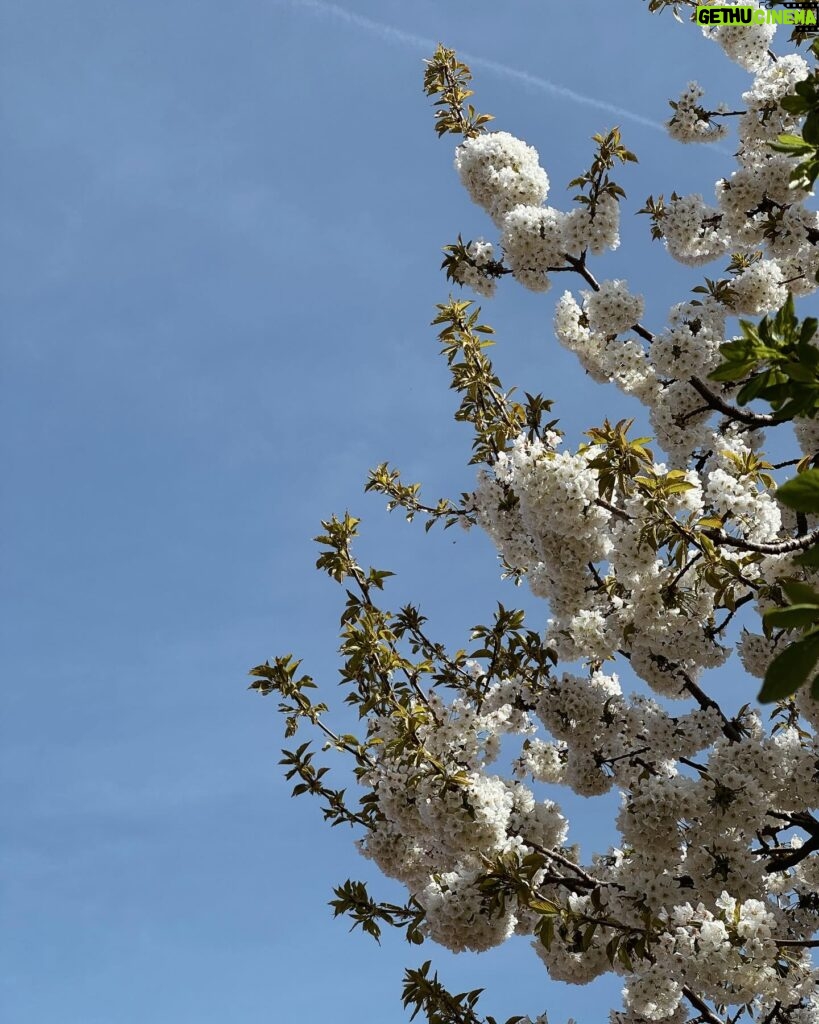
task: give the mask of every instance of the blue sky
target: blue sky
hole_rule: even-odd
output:
[[[364,519],[361,559],[399,572],[390,601],[420,600],[440,637],[459,645],[499,600],[524,602],[541,626],[547,610],[499,582],[494,552],[481,535],[424,533],[383,512],[381,500],[361,494],[367,468],[389,459],[436,497],[470,488],[469,436],[452,421],[453,399],[429,321],[449,290],[439,270],[440,247],[458,234],[493,237],[490,223],[462,196],[452,166],[452,143],[437,141],[420,85],[427,38],[476,56],[477,105],[540,149],[558,204],[564,184],[587,166],[591,134],[618,123],[642,162],[621,174],[629,199],[621,251],[596,263],[597,276],[622,276],[648,299],[647,322],[656,324],[697,278],[674,267],[634,213],[650,191],[710,191],[726,157],[707,149],[680,150],[653,127],[691,77],[732,102],[747,79],[694,30],[648,14],[639,0],[589,0],[576,4],[348,0],[348,15],[321,3],[193,0],[1,0],[2,111],[3,505],[4,668],[0,1010],[9,1024],[259,1024],[273,1020],[399,1023],[401,970],[434,953],[387,938],[381,949],[329,917],[332,883],[372,875],[346,833],[326,831],[314,806],[290,798],[276,764],[282,739],[273,704],[246,692],[246,669],[270,656],[295,650],[333,698],[339,589],[312,569],[319,519],[347,508]],[[550,336],[554,293],[536,297],[508,284],[485,312],[500,334],[495,359],[503,380],[552,395],[571,444],[589,424],[635,412],[612,391],[590,383]],[[454,989],[487,985],[486,1012],[600,1020],[614,985],[573,990],[551,984],[525,942],[480,957],[436,955],[443,980]],[[579,820],[581,840],[595,830],[591,806]]]

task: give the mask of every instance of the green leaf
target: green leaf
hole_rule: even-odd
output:
[[[776,496],[782,503],[799,512],[819,512],[819,470],[810,469],[789,480],[776,490]]]
[[[548,915],[554,915],[559,914],[559,907],[550,901],[543,899],[536,898],[528,901],[528,907],[539,914]]]
[[[791,379],[801,383],[812,384],[816,383],[816,375],[814,369],[801,363],[790,362],[782,365],[782,371]]]
[[[584,953],[591,947],[597,926],[597,922],[591,922],[585,930],[581,940],[581,946]]]
[[[780,101],[780,106],[789,113],[800,115],[806,114],[811,109],[811,105],[810,101],[801,96],[785,96]]]
[[[785,699],[798,691],[813,671],[819,658],[819,630],[813,630],[801,638],[793,642],[773,659],[767,671],[758,698],[761,703],[770,703]]]
[[[815,146],[819,143],[819,114],[815,111],[809,114],[804,123],[802,131],[802,136],[805,141]]]
[[[618,959],[628,971],[633,971],[634,967],[625,944],[621,944],[617,949],[617,957]]]
[[[737,404],[744,406],[754,399],[760,396],[771,384],[774,380],[774,371],[768,370],[755,376],[746,385],[742,387],[737,396]]]
[[[775,143],[770,144],[773,149],[780,152],[784,152],[799,155],[813,152],[813,147],[800,136],[789,134],[781,134]]]
[[[703,529],[707,528],[714,529],[720,529],[724,526],[723,521],[719,516],[706,516],[697,521],[697,526]]]
[[[779,585],[792,605],[803,604],[819,605],[819,592],[810,585],[798,580],[784,579],[779,581]]]
[[[796,556],[794,560],[800,565],[811,568],[819,568],[819,544],[812,547]]]
[[[741,379],[755,368],[760,360],[755,356],[743,360],[727,361],[723,363],[708,375],[708,379],[719,382],[733,382]]]
[[[776,628],[791,629],[806,626],[819,620],[819,605],[811,604],[796,604],[785,608],[776,608],[765,613],[764,617],[765,625]]]
[[[552,943],[554,939],[556,927],[555,917],[551,915],[544,917],[537,929],[537,933],[541,943],[547,950],[551,948]]]

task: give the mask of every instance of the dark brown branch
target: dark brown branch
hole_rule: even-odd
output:
[[[616,516],[630,522],[633,517],[621,509],[602,498],[599,498],[594,501],[596,505],[607,510]]]
[[[571,269],[580,274],[595,292],[600,291],[600,284],[586,266],[585,257],[576,258],[565,253],[565,258]],[[654,335],[646,328],[639,323],[632,325],[631,329],[650,344],[654,339]]]
[[[772,1024],[773,1020],[777,1017],[781,1008],[781,1002],[777,1000],[772,1008],[760,1024]]]
[[[597,887],[612,884],[610,883],[602,882],[587,872],[579,865],[572,861],[567,857],[552,849],[549,849],[524,836],[520,836],[524,843],[539,853],[573,872],[587,884]]]
[[[779,830],[794,827],[803,829],[811,837],[802,846],[796,849],[790,846],[782,847],[770,847],[756,852],[761,856],[770,857],[765,869],[769,873],[786,870],[795,866],[808,857],[819,850],[819,821],[810,812],[785,813],[768,811],[767,816],[787,822]]]
[[[683,687],[697,702],[703,710],[710,708],[715,710],[719,715],[723,723],[722,731],[727,738],[733,742],[739,742],[742,737],[742,731],[735,721],[730,720],[725,714],[720,706],[713,698],[709,697],[687,673],[682,672],[684,683]]]
[[[709,635],[713,638],[724,632],[725,629],[734,617],[737,611],[740,607],[753,600],[755,596],[753,593],[749,593],[735,601],[735,605],[733,610],[729,610],[728,614],[719,626],[715,626],[709,631]]]
[[[738,408],[725,401],[697,377],[691,377],[688,382],[706,402],[710,408],[720,412],[731,419],[756,427],[776,425],[781,422],[774,415],[749,412]]]
[[[702,550],[697,550],[679,570],[667,586],[666,589],[670,592],[674,590],[682,578],[688,571],[702,556]]]
[[[702,1019],[710,1024],[724,1024],[723,1019],[713,1012],[707,1004],[692,990],[687,986],[683,986],[683,994],[690,1003],[701,1015]]]
[[[716,543],[746,551],[751,551],[766,554],[783,554],[799,550],[804,550],[819,542],[819,528],[803,536],[778,542],[760,543],[749,541],[743,538],[737,538],[718,530],[703,530],[704,534]]]
[[[722,720],[722,732],[732,742],[738,742],[742,737],[743,733],[736,721],[728,718],[717,701],[707,695],[691,677],[684,671],[680,669],[680,674],[684,680],[682,688],[692,696],[703,710],[710,708],[714,709]],[[680,667],[663,656],[655,656],[655,660],[662,670],[672,671]],[[631,653],[619,647],[617,653],[631,661]]]

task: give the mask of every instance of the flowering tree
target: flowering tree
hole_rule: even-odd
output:
[[[341,624],[344,698],[360,714],[361,735],[339,734],[328,723],[328,707],[310,697],[315,685],[289,654],[252,670],[254,689],[279,695],[288,737],[307,725],[351,758],[360,795],[332,788],[308,741],[285,753],[283,764],[296,789],[319,797],[327,822],[355,827],[361,853],[408,890],[405,904],[377,902],[359,881],[336,888],[333,908],[377,938],[385,925],[404,929],[411,944],[432,940],[454,951],[490,949],[515,933],[528,936],[551,978],[580,985],[608,971],[623,977],[624,1006],[611,1020],[734,1023],[744,1015],[768,1024],[817,1024],[819,1009],[811,950],[819,921],[819,705],[814,677],[819,654],[818,469],[819,350],[815,319],[799,319],[794,302],[815,292],[819,267],[819,215],[807,207],[819,143],[817,46],[796,26],[787,54],[773,52],[775,25],[757,20],[703,25],[702,32],[751,74],[740,107],[708,109],[695,83],[674,103],[668,131],[682,143],[707,143],[724,137],[729,116],[738,128],[737,168],[718,181],[713,206],[698,195],[650,196],[641,211],[672,259],[692,267],[720,260],[727,269],[674,306],[659,330],[642,325],[644,301],[621,280],[596,280],[592,257],[617,246],[623,190],[612,175],[635,158],[616,129],[596,136],[592,165],[571,183],[577,201],[568,212],[546,204],[550,182],[533,147],[499,130],[469,104],[471,72],[442,46],[427,63],[425,92],[436,101],[436,131],[459,137],[454,162],[463,185],[498,230],[498,243],[459,240],[444,250],[447,278],[488,298],[505,276],[532,290],[547,292],[558,274],[579,287],[557,299],[553,332],[593,377],[637,398],[647,410],[655,440],[633,436],[630,422],[592,424],[577,451],[564,450],[549,399],[527,393],[523,403],[502,386],[487,355],[491,332],[470,299],[452,298],[437,310],[441,344],[460,403],[455,418],[471,425],[478,476],[474,492],[429,504],[386,463],[371,471],[367,487],[427,526],[475,525],[490,533],[509,575],[549,602],[546,631],[526,627],[522,612],[500,606],[489,624],[474,627],[467,649],[450,649],[433,637],[415,605],[389,612],[380,601],[389,572],[360,567],[352,550],[358,522],[349,515],[324,522],[318,566],[346,588]],[[561,786],[589,798],[617,789],[616,843],[582,863],[558,801]],[[427,964],[406,973],[403,1003],[435,1024],[479,1024],[478,991],[450,995]],[[745,606],[738,655],[747,673],[765,680],[760,699],[774,705],[771,715],[748,703],[732,715],[709,694],[708,674],[730,658],[734,616]],[[775,466],[765,458],[766,436],[791,422],[798,450]],[[649,9],[693,19],[694,0],[650,0]],[[637,692],[623,693],[617,671],[626,672]],[[777,470],[801,472],[777,490]]]

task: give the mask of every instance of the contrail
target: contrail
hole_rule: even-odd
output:
[[[666,129],[662,123],[600,99],[580,93],[546,79],[492,60],[460,51],[458,56],[471,66],[482,69],[501,78],[517,82],[528,87],[577,104],[588,106],[650,129],[665,133]],[[437,45],[435,41],[349,11],[342,7],[324,0],[285,0],[292,6],[342,21],[379,37],[383,40],[429,53],[433,51]]]

